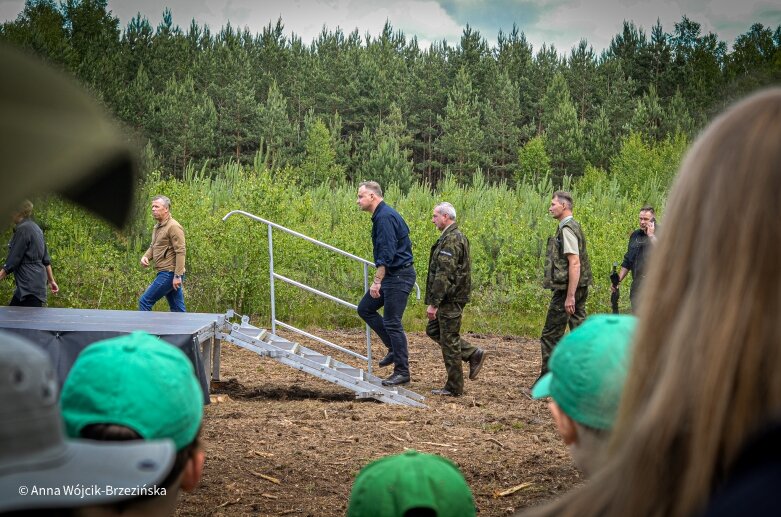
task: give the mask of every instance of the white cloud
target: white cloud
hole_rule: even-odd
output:
[[[317,37],[324,25],[331,31],[339,27],[347,34],[357,28],[362,37],[367,33],[377,37],[387,19],[409,38],[416,34],[422,47],[427,47],[431,42],[445,40],[456,45],[467,22],[478,30],[493,46],[500,28],[508,33],[515,21],[537,51],[543,43],[554,44],[560,53],[566,53],[584,37],[598,52],[609,45],[611,38],[621,32],[623,20],[632,20],[648,34],[658,18],[667,32],[671,32],[684,14],[702,26],[703,33],[714,32],[729,45],[756,21],[773,28],[781,24],[781,11],[776,0],[594,0],[263,0],[169,0],[162,3],[157,0],[109,0],[108,5],[124,26],[139,10],[155,27],[161,21],[164,5],[172,9],[174,23],[186,30],[193,18],[201,25],[207,24],[215,33],[229,21],[236,28],[248,28],[254,35],[281,16],[287,37],[293,32],[307,44]],[[0,0],[0,20],[14,20],[24,6],[24,0]]]

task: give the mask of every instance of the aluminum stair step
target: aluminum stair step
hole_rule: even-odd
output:
[[[299,344],[277,336],[264,329],[254,327],[243,321],[242,325],[226,324],[219,337],[224,340],[301,371],[351,390],[356,393],[356,398],[363,399],[371,398],[383,402],[425,408],[423,396],[399,386],[390,387],[382,386],[382,379],[366,372],[362,369],[340,362],[332,357],[307,348]]]

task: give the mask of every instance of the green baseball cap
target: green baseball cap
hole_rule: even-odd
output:
[[[71,437],[80,437],[83,427],[94,424],[113,424],[125,426],[134,430],[145,440],[169,438],[174,441],[177,451],[194,441],[201,424],[203,415],[203,395],[192,365],[186,355],[175,346],[144,332],[133,333],[94,343],[83,350],[76,360],[64,384],[60,403],[67,434]]]
[[[578,423],[597,429],[610,429],[613,425],[623,389],[628,367],[631,341],[638,321],[634,316],[601,314],[589,317],[559,342],[551,355],[548,366],[549,370],[533,387],[532,396],[536,399],[550,396],[565,413]]]
[[[401,454],[382,458],[367,465],[358,475],[353,485],[347,513],[347,517],[401,517],[411,509],[423,508],[432,510],[437,517],[474,517],[476,513],[475,504],[469,486],[455,464],[444,457],[408,450]]]

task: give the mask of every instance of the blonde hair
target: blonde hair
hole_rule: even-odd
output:
[[[781,226],[775,221],[776,201],[781,182],[781,87],[758,92],[734,106],[712,122],[688,152],[672,190],[666,210],[668,224],[649,265],[649,273],[642,294],[633,358],[604,467],[583,487],[531,514],[594,516],[687,516],[702,511],[711,493],[724,478],[747,438],[781,410],[781,326],[775,318],[781,311],[781,268],[777,267],[781,243]]]

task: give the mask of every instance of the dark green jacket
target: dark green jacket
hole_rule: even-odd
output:
[[[431,249],[426,287],[425,304],[438,307],[443,303],[468,303],[471,290],[471,263],[468,239],[458,230],[457,224],[453,223],[443,231],[440,237]]]
[[[585,236],[579,223],[572,218],[562,226],[557,228],[555,236],[549,238],[548,243],[543,285],[547,289],[561,290],[568,288],[568,260],[563,251],[563,245],[562,232],[564,227],[570,228],[577,237],[580,262],[580,276],[578,287],[592,285],[592,275],[587,250]]]

